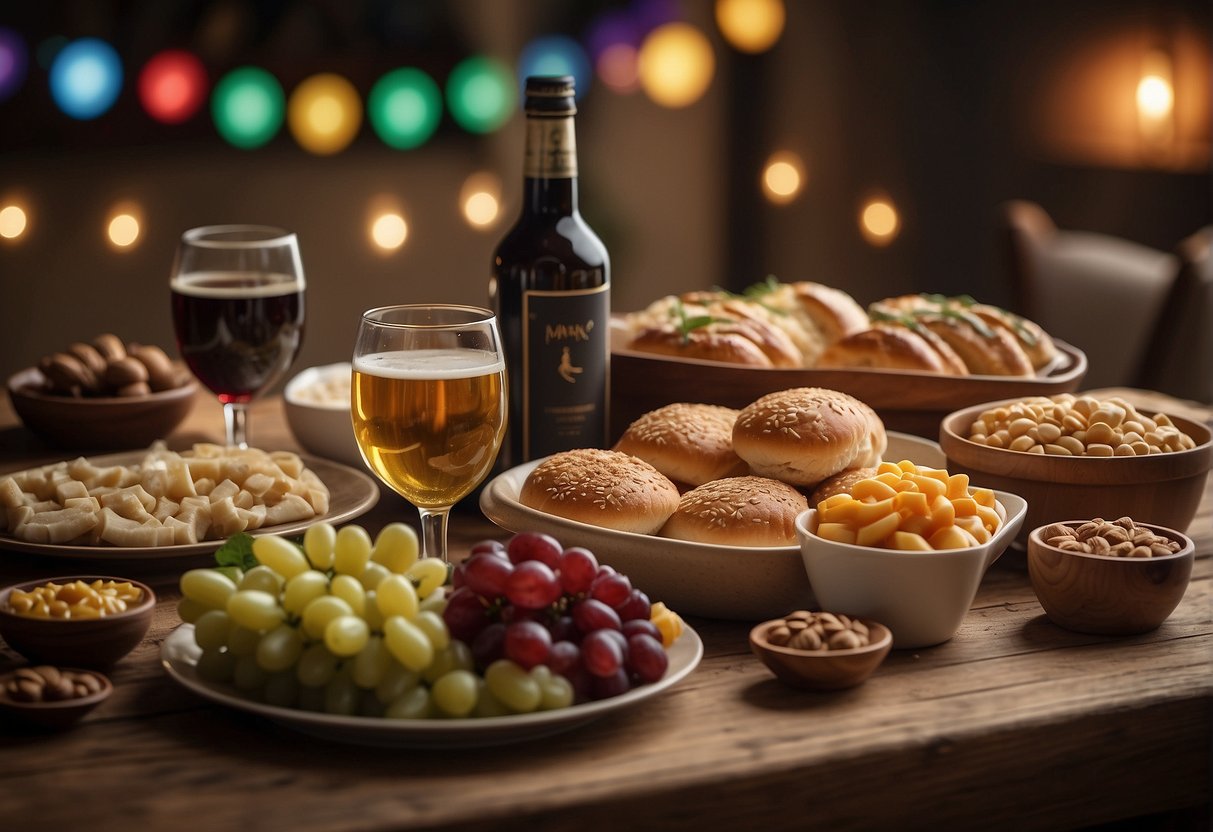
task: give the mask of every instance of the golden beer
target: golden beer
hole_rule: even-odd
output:
[[[474,349],[429,349],[378,353],[354,358],[351,409],[355,438],[369,467],[385,482],[419,508],[447,508],[473,490],[491,470],[506,428],[504,364],[498,354]]]

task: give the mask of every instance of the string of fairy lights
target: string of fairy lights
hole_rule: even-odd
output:
[[[288,92],[271,72],[252,64],[228,70],[212,82],[202,58],[187,50],[165,49],[137,68],[127,67],[113,45],[96,37],[45,41],[34,48],[40,62],[46,61],[45,87],[56,107],[68,118],[84,121],[104,119],[131,83],[144,113],[155,122],[172,128],[208,115],[218,136],[235,148],[252,151],[265,146],[286,130],[302,150],[321,157],[346,151],[367,123],[380,141],[398,151],[417,150],[433,138],[445,112],[464,131],[485,136],[502,128],[515,113],[522,80],[529,75],[574,75],[579,100],[597,84],[616,94],[642,93],[661,107],[680,108],[694,104],[707,92],[715,75],[716,59],[711,40],[701,28],[677,18],[677,7],[669,2],[634,0],[631,6],[606,12],[592,22],[581,41],[559,33],[534,38],[522,49],[513,66],[491,55],[474,54],[459,61],[441,82],[419,67],[394,67],[376,80],[364,98],[350,80],[332,71],[311,75]],[[783,0],[715,0],[715,23],[725,41],[740,52],[759,53],[770,49],[783,34],[786,12]],[[782,206],[798,199],[808,181],[804,162],[795,152],[780,149],[767,158],[760,180],[763,192],[771,203]],[[23,85],[36,83],[30,47],[17,31],[0,26],[0,109]],[[493,173],[474,172],[462,185],[459,198],[463,217],[473,229],[491,230],[499,216],[500,182]],[[890,200],[881,196],[860,206],[859,227],[867,241],[884,246],[897,235],[900,220]],[[131,250],[140,240],[142,223],[139,205],[114,205],[105,221],[106,237],[114,250]],[[384,253],[401,248],[408,238],[408,221],[395,209],[374,211],[368,226],[370,242]],[[17,200],[0,198],[0,240],[19,240],[30,231],[30,208]]]

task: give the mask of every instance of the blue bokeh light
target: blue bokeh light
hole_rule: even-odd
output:
[[[576,82],[575,98],[580,100],[589,88],[592,80],[592,67],[586,51],[576,40],[561,34],[535,38],[523,49],[518,59],[517,68],[521,90],[525,88],[525,79],[532,75],[545,76],[572,75]]]
[[[50,90],[55,103],[68,116],[81,120],[93,119],[107,112],[114,104],[121,90],[123,78],[122,64],[116,51],[107,42],[94,38],[81,38],[68,44],[56,55],[50,70]]]

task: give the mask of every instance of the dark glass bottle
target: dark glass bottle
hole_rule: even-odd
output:
[[[610,292],[609,257],[603,244],[582,218],[578,209],[578,176],[574,126],[574,78],[566,77],[529,77],[526,82],[526,142],[523,203],[520,218],[496,248],[489,301],[497,316],[506,355],[510,400],[508,433],[499,460],[501,468],[572,448],[600,448],[606,446],[609,392],[609,334]]]

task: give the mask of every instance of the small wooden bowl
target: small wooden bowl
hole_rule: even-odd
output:
[[[1171,555],[1146,558],[1113,557],[1062,550],[1047,543],[1042,537],[1043,526],[1033,529],[1029,536],[1027,555],[1030,581],[1047,617],[1061,627],[1078,632],[1109,635],[1132,635],[1151,631],[1160,626],[1178,606],[1188,586],[1193,566],[1195,549],[1193,541],[1181,532],[1155,525],[1138,523],[1156,534],[1180,543],[1180,551]],[[1059,521],[1073,528],[1087,521]]]
[[[88,673],[101,683],[101,688],[98,692],[81,697],[58,701],[34,702],[26,702],[10,699],[4,691],[4,683],[10,673],[0,678],[0,710],[9,715],[14,720],[48,730],[62,730],[76,723],[111,695],[113,687],[108,677],[96,671],[73,668],[60,668],[78,673]]]
[[[893,645],[892,632],[882,624],[868,619],[859,619],[869,628],[870,644],[864,647],[846,650],[806,651],[771,644],[767,638],[768,632],[784,620],[774,619],[754,626],[749,635],[751,650],[781,682],[800,689],[822,691],[839,690],[857,686],[866,680],[884,660]]]
[[[25,426],[47,442],[60,448],[80,450],[120,450],[145,448],[156,440],[165,438],[185,419],[192,409],[199,383],[191,377],[179,387],[142,396],[78,398],[45,393],[45,379],[38,368],[27,368],[8,378],[7,389],[13,406]]]
[[[1012,492],[1028,500],[1028,513],[1017,543],[1026,547],[1028,530],[1045,525],[1057,517],[1103,517],[1111,519],[1127,516],[1186,532],[1204,494],[1204,485],[1213,462],[1213,435],[1208,426],[1168,413],[1175,426],[1192,437],[1197,446],[1189,450],[1134,457],[1055,456],[994,448],[967,439],[971,423],[985,410],[1021,401],[1016,399],[981,404],[949,414],[941,424],[939,440],[951,473],[966,473],[985,487]]]
[[[152,621],[156,599],[151,588],[135,580],[102,576],[71,576],[39,579],[12,586],[0,591],[0,634],[11,648],[33,662],[58,666],[104,669],[119,661],[138,645],[146,634]],[[59,584],[80,580],[90,582],[99,579],[105,581],[129,582],[142,590],[141,600],[120,613],[106,615],[95,619],[46,619],[30,617],[13,612],[9,606],[9,597],[15,588],[27,591],[50,581]]]

